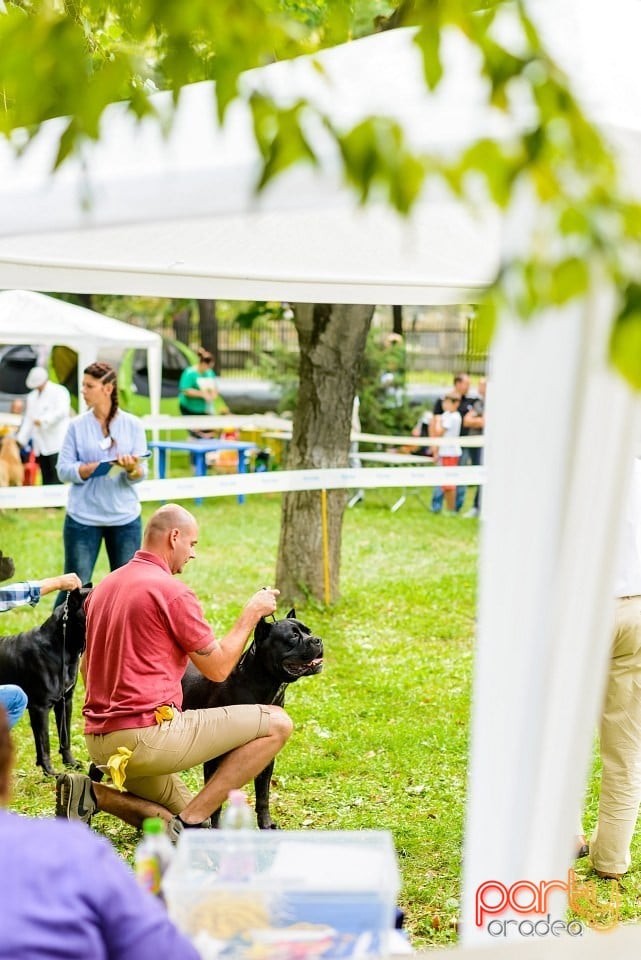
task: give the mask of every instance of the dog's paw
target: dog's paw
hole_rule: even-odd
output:
[[[257,816],[257,824],[259,830],[276,830],[280,829],[276,823],[274,822],[269,814],[265,816]]]
[[[84,764],[80,761],[76,759],[69,753],[62,753],[62,760],[65,767],[80,770],[84,770]]]
[[[44,775],[48,777],[55,777],[58,775],[50,763],[41,763],[38,764],[41,768]]]

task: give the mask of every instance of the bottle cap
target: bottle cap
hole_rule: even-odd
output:
[[[158,817],[145,818],[142,825],[143,834],[159,834],[165,832],[165,825],[163,820]]]
[[[248,802],[246,794],[242,790],[234,789],[229,792],[228,797],[229,802],[233,805],[244,805]]]

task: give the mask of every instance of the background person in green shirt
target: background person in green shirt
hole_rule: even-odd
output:
[[[214,362],[214,356],[202,347],[197,350],[198,359],[197,363],[188,367],[182,372],[179,382],[179,408],[182,415],[202,415],[214,413],[214,402],[218,395],[216,384],[216,375],[213,368]],[[189,431],[190,435],[199,438],[211,438],[215,434],[210,430]]]
[[[214,361],[213,355],[204,349],[200,347],[197,352],[199,362],[188,367],[182,372],[179,382],[179,404],[181,415],[202,415],[211,413],[213,409],[213,402],[218,394],[215,382],[216,375],[213,369]],[[203,381],[208,381],[205,389],[203,389]]]

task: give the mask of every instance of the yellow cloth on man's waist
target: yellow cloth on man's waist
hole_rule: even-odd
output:
[[[125,789],[126,769],[129,760],[132,755],[132,751],[128,747],[120,746],[116,752],[109,757],[106,766],[107,771],[115,787],[123,793]],[[155,721],[159,725],[165,721],[174,719],[174,707],[165,704],[158,707],[154,710]]]
[[[121,746],[109,758],[106,765],[111,780],[116,788],[121,791],[125,789],[124,785],[126,774],[126,767],[129,760],[132,755],[132,751],[129,748]]]
[[[174,708],[169,705],[161,705],[155,709],[155,719],[157,724],[161,724],[163,721],[172,720],[174,716]]]

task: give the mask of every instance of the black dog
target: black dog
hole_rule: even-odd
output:
[[[322,670],[323,644],[321,639],[313,635],[307,626],[295,618],[295,610],[291,609],[285,619],[273,622],[261,619],[255,628],[253,641],[225,681],[215,682],[208,680],[191,663],[183,678],[183,709],[198,709],[252,703],[284,705],[287,686],[301,677],[316,674]],[[276,829],[269,810],[270,783],[274,765],[273,760],[254,780],[257,823],[260,829]],[[204,776],[207,781],[217,768],[220,758],[215,758],[204,764]],[[220,810],[211,819],[217,826]]]
[[[85,624],[84,601],[91,588],[90,584],[69,593],[64,603],[60,604],[42,625],[15,635],[0,637],[0,684],[8,683],[20,685],[28,697],[28,708],[36,749],[36,762],[50,777],[55,775],[50,756],[49,725],[49,711],[53,707],[58,733],[60,753],[65,766],[81,767],[70,752],[70,735],[73,694],[77,678],[79,660],[85,645]]]

